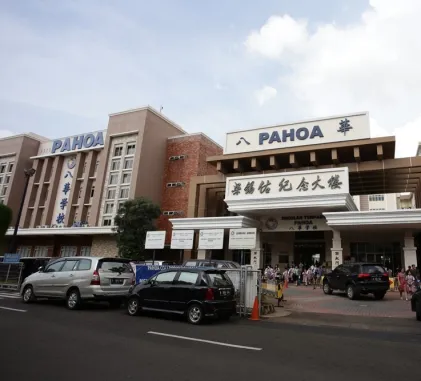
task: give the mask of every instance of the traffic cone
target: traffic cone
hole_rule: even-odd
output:
[[[254,303],[250,320],[254,321],[258,321],[260,320],[259,305],[258,297],[256,295]]]

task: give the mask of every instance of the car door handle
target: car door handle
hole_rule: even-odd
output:
[[[74,275],[72,274],[70,274],[69,277],[74,277]]]

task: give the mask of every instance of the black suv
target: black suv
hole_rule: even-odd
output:
[[[332,294],[333,290],[345,291],[349,299],[353,300],[358,298],[361,295],[373,294],[375,299],[379,300],[383,299],[390,286],[388,273],[381,264],[367,263],[354,263],[352,264],[344,264],[337,267],[331,272],[326,275],[323,280],[323,290],[325,294]]]
[[[155,311],[182,315],[186,315],[189,322],[193,324],[199,324],[207,317],[214,317],[228,320],[236,311],[235,292],[234,287],[224,270],[215,269],[175,268],[162,271],[146,281],[134,287],[129,296],[127,306],[128,314],[132,316],[137,315],[144,311]]]
[[[416,319],[419,321],[421,321],[421,287],[419,286],[417,291],[413,294],[411,301],[411,305],[412,311],[414,311],[416,314]]]

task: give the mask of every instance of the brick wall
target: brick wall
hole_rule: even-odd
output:
[[[161,211],[180,211],[184,213],[179,217],[186,217],[188,210],[188,203],[190,179],[195,176],[212,175],[217,174],[216,168],[206,162],[207,156],[221,155],[223,151],[221,147],[202,134],[190,135],[168,139],[165,165],[163,181],[163,196],[161,206]],[[170,243],[171,237],[171,224],[168,220],[173,217],[161,216],[157,224],[158,230],[167,230],[166,243]],[[166,184],[171,182],[184,182],[185,186],[179,187],[167,188]],[[173,161],[169,161],[170,156],[186,155],[185,159]]]

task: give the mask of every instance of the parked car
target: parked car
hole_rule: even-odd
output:
[[[323,290],[325,294],[332,294],[333,290],[345,291],[349,299],[356,299],[361,295],[373,294],[375,299],[379,300],[383,299],[390,287],[389,280],[389,275],[382,265],[371,263],[353,263],[351,264],[344,264],[337,267],[331,272],[326,275],[323,280]]]
[[[421,321],[421,288],[419,285],[417,290],[413,295],[411,300],[411,304],[412,312],[413,310],[416,314],[416,319],[419,321]]]
[[[241,267],[239,263],[232,261],[221,260],[211,259],[212,260],[206,259],[191,259],[184,262],[183,266],[188,267],[212,267],[219,268],[236,269]]]
[[[138,315],[143,311],[150,311],[163,312],[172,314],[185,315],[191,324],[199,324],[206,318],[211,318],[229,319],[236,311],[236,304],[234,296],[234,286],[223,270],[208,268],[180,268],[162,271],[144,282],[135,286],[128,297],[127,310],[130,316]]]
[[[54,260],[45,267],[41,267],[38,272],[31,275],[26,278],[21,287],[21,295],[24,303],[29,303],[34,301],[38,298],[64,299],[69,310],[77,309],[83,301],[108,301],[112,307],[116,308],[120,307],[122,301],[126,299],[130,289],[135,283],[135,276],[129,260],[117,258],[85,257],[68,257]]]

